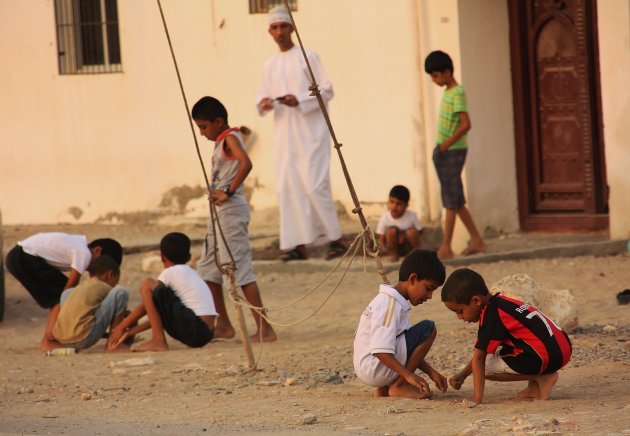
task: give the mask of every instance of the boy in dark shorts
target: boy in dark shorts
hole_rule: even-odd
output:
[[[390,191],[388,201],[388,211],[383,214],[379,220],[376,231],[378,237],[380,248],[383,252],[389,255],[390,261],[395,262],[401,257],[420,246],[420,236],[422,231],[422,227],[417,215],[415,212],[408,210],[410,195],[409,189],[401,185],[396,185]]]
[[[354,368],[358,378],[367,385],[376,387],[375,396],[394,396],[419,399],[429,398],[431,394],[428,383],[414,372],[419,369],[430,377],[441,391],[447,391],[447,380],[425,360],[437,334],[434,321],[424,320],[410,327],[409,316],[411,305],[416,306],[431,299],[433,291],[443,283],[445,278],[445,269],[435,252],[416,248],[405,257],[399,270],[399,282],[394,286],[387,284],[380,285],[379,293],[369,304],[361,316],[354,341]]]
[[[119,266],[122,262],[123,248],[117,241],[107,238],[94,240],[89,243],[84,235],[75,235],[58,232],[43,232],[31,236],[21,241],[6,255],[6,266],[9,271],[26,289],[41,307],[50,309],[44,335],[40,344],[40,350],[45,351],[50,350],[56,344],[52,331],[60,309],[59,302],[63,291],[74,287],[78,284],[82,274],[88,267],[91,261],[102,255],[108,255],[115,260]]]
[[[448,309],[454,312],[459,319],[468,322],[479,322],[479,330],[474,352],[470,363],[460,372],[448,381],[454,389],[459,390],[467,377],[472,373],[474,384],[472,406],[480,404],[483,399],[485,380],[502,381],[528,381],[528,386],[517,394],[517,398],[524,398],[547,400],[559,377],[558,370],[565,366],[571,358],[572,348],[569,338],[561,328],[534,307],[520,301],[498,294],[490,295],[483,278],[477,273],[469,269],[463,268],[452,273],[442,288],[442,300]]]
[[[449,259],[455,257],[451,247],[456,217],[459,216],[469,233],[471,240],[461,255],[468,255],[486,251],[486,246],[477,229],[471,214],[465,205],[465,199],[461,176],[467,153],[467,133],[471,127],[471,122],[467,111],[466,96],[463,87],[457,83],[453,75],[453,64],[449,55],[441,51],[434,51],[428,55],[425,61],[425,71],[429,74],[436,85],[446,87],[441,103],[438,121],[437,144],[433,153],[433,160],[440,183],[442,201],[446,211],[444,222],[444,233],[442,242],[438,250],[438,256],[442,259]]]
[[[117,326],[111,331],[108,343],[108,350],[114,350],[128,337],[150,328],[152,333],[151,339],[131,347],[131,351],[167,351],[168,347],[164,330],[173,338],[191,347],[202,347],[213,339],[214,325],[217,314],[212,296],[202,278],[187,263],[190,259],[190,239],[182,233],[172,232],[163,237],[160,244],[161,258],[165,268],[156,280],[148,278],[141,283],[140,292],[143,301]],[[148,321],[134,326],[145,313],[148,317]]]

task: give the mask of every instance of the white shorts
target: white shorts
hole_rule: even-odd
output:
[[[499,354],[501,348],[498,348],[494,354],[487,354],[486,359],[485,369],[486,375],[493,375],[503,373],[513,374],[517,374],[517,372],[510,368],[505,362]]]

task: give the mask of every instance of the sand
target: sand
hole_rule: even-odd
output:
[[[374,270],[349,272],[336,292],[317,314],[299,325],[277,328],[278,342],[254,347],[258,368],[249,371],[242,343],[236,339],[213,343],[195,351],[169,339],[170,352],[103,354],[104,340],[86,352],[66,357],[47,357],[37,349],[47,315],[8,273],[6,278],[7,298],[5,319],[0,325],[0,433],[5,434],[310,434],[403,435],[503,434],[574,434],[603,435],[630,434],[630,306],[619,306],[614,295],[630,286],[630,257],[623,255],[608,257],[585,257],[470,264],[491,284],[509,274],[525,272],[546,287],[571,289],[579,302],[579,329],[570,335],[575,349],[573,359],[563,371],[549,401],[518,401],[513,396],[525,383],[486,382],[485,404],[471,410],[464,407],[461,400],[472,397],[472,380],[467,380],[461,391],[438,392],[431,383],[434,394],[432,400],[410,400],[372,397],[372,389],[357,381],[352,368],[352,338],[360,315],[377,290],[379,277]],[[469,359],[477,327],[458,320],[442,305],[437,291],[432,300],[411,310],[412,323],[424,319],[435,319],[440,333],[428,357],[431,364],[448,378]],[[258,280],[265,304],[272,309],[298,299],[325,275],[327,265],[261,263],[257,264]],[[273,320],[287,325],[310,314],[321,303],[333,287],[334,280],[302,302],[285,311],[269,311]],[[122,281],[131,289],[131,306],[139,303],[138,286],[145,274],[141,270],[141,260],[150,253],[138,253],[124,257]],[[171,228],[137,229],[117,229],[129,241],[145,242],[149,235],[164,233]],[[5,252],[24,231],[11,227],[9,239],[5,228]],[[196,237],[204,231],[201,226],[184,227]],[[252,331],[251,316],[246,312],[246,319]]]

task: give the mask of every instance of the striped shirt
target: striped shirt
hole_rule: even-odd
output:
[[[459,113],[464,112],[468,112],[465,92],[463,86],[459,85],[449,89],[446,89],[442,98],[440,106],[438,123],[437,142],[438,146],[454,134],[460,123]],[[467,134],[464,134],[461,138],[448,148],[448,150],[467,149]]]
[[[481,314],[477,341],[474,347],[493,355],[498,348],[499,354],[510,368],[521,374],[540,374],[553,373],[566,365],[570,360],[572,349],[570,341],[565,332],[544,314],[528,304],[496,293],[491,298]]]
[[[396,360],[405,366],[407,359],[407,352],[404,332],[410,327],[409,320],[409,314],[411,307],[409,301],[390,285],[382,284],[377,295],[368,305],[361,316],[354,341],[354,369],[359,379],[368,385],[377,387],[389,385],[398,377],[397,373],[382,363],[374,354],[379,353],[393,354]]]

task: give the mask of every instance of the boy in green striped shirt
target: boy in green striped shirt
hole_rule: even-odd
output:
[[[433,153],[433,159],[437,174],[440,181],[442,202],[446,210],[444,225],[443,239],[437,253],[440,259],[449,259],[455,257],[451,247],[456,216],[460,217],[470,235],[471,239],[467,247],[461,254],[465,256],[486,251],[486,246],[477,229],[471,214],[467,208],[461,176],[467,152],[467,133],[471,127],[470,118],[467,111],[466,97],[463,86],[459,85],[453,76],[453,66],[451,58],[447,53],[440,51],[434,51],[429,54],[425,60],[425,71],[429,74],[436,85],[446,87],[441,103],[438,122],[437,143]]]

